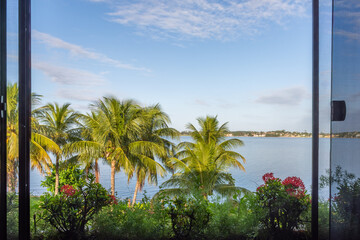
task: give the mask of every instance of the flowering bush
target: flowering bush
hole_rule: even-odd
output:
[[[275,178],[272,173],[266,173],[263,177],[264,184],[258,187],[256,192],[257,198],[257,202],[263,214],[262,223],[267,233],[273,236],[278,236],[284,233],[291,233],[294,229],[299,229],[301,221],[300,216],[310,208],[310,197],[306,192],[303,181],[297,177],[289,177],[282,181],[280,178]]]
[[[65,185],[73,186],[71,187],[76,188],[80,185],[84,185],[86,182],[86,174],[84,170],[82,169],[77,165],[68,165],[66,169],[62,169],[59,174],[59,189],[63,189],[61,188]],[[55,169],[52,169],[51,175],[46,176],[44,181],[42,181],[41,186],[46,187],[48,192],[54,192],[55,190]]]
[[[40,198],[40,209],[42,209],[42,218],[56,228],[59,233],[64,238],[76,239],[82,237],[85,232],[85,228],[88,222],[93,218],[95,214],[99,212],[101,208],[110,204],[117,204],[116,197],[108,195],[108,191],[98,183],[94,183],[94,175],[89,175],[87,182],[80,184],[76,187],[66,184],[61,187],[60,193],[56,195],[48,193],[43,194]]]
[[[109,199],[109,204],[114,205],[118,205],[118,202],[115,196],[113,195],[109,195],[107,196],[111,199]]]
[[[70,196],[72,196],[78,191],[72,187],[74,186],[67,185],[63,185],[65,186],[62,186],[60,192],[64,193],[65,195],[69,197]]]

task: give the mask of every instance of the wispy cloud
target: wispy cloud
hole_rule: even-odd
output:
[[[40,32],[33,29],[32,34],[33,38],[53,48],[64,49],[70,51],[71,54],[85,58],[95,60],[104,63],[109,64],[115,67],[124,69],[150,72],[150,70],[142,67],[137,67],[111,58],[103,54],[88,50],[81,46],[67,42],[59,38],[53,36],[49,34]]]
[[[355,8],[359,8],[360,6],[360,2],[357,0],[337,0],[336,2],[336,6],[341,7],[343,9],[350,9],[354,10]]]
[[[43,62],[33,62],[32,67],[41,71],[47,76],[49,77],[51,81],[64,85],[80,85],[84,86],[95,85],[101,85],[105,83],[105,78],[101,75],[92,73],[88,71],[77,69],[64,67]]]
[[[161,34],[165,36],[180,37],[195,37],[205,39],[211,38],[216,39],[229,39],[246,34],[252,34],[256,33],[270,22],[281,24],[285,23],[288,17],[294,17],[305,16],[311,1],[307,0],[239,0],[235,1],[227,0],[220,1],[208,0],[149,0],[143,1],[139,0],[129,1],[112,0],[110,5],[117,10],[108,13],[111,21],[125,25],[134,25],[140,28]]]
[[[223,99],[215,99],[209,100],[195,99],[193,103],[193,104],[205,107],[215,108],[228,109],[232,108],[237,107],[237,105],[229,102]]]
[[[96,100],[98,96],[96,95],[98,95],[96,91],[88,89],[82,89],[80,92],[78,89],[70,88],[61,88],[56,91],[56,96],[67,99],[80,101],[91,102]]]
[[[356,40],[359,41],[360,39],[360,34],[358,32],[354,32],[342,30],[335,30],[334,33],[336,35],[344,36],[345,37],[352,40]]]
[[[255,101],[257,103],[266,104],[287,105],[297,105],[301,103],[304,99],[308,98],[309,94],[307,90],[303,87],[290,87],[292,88],[288,88],[274,91],[269,93],[263,94],[264,95],[258,97]]]
[[[200,99],[196,99],[194,102],[194,104],[198,105],[203,106],[209,107],[210,105],[211,104],[206,101]]]
[[[335,22],[334,29],[334,34],[342,36],[351,40],[355,40],[360,41],[360,35],[358,32],[360,25],[360,12],[359,14],[360,2],[357,0],[339,0],[335,3],[336,10],[334,13]]]

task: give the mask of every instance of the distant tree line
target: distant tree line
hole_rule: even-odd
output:
[[[313,134],[306,131],[302,132],[292,131],[280,130],[276,130],[274,131],[229,131],[228,135],[226,136],[233,137],[311,137],[312,135]],[[320,132],[319,137],[323,138],[327,138],[331,135],[328,133],[321,133]],[[180,135],[188,135],[191,133],[187,131],[182,131]],[[358,133],[359,135],[360,137],[360,133]]]

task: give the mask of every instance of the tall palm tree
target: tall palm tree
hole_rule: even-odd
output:
[[[18,140],[19,133],[18,128],[18,87],[16,83],[14,84],[8,84],[7,89],[7,148],[7,161],[8,181],[8,185],[9,191],[15,191],[17,180],[18,158],[19,156],[18,145],[19,147]]]
[[[15,83],[7,86],[7,140],[8,172],[9,174],[8,181],[8,186],[10,191],[15,191],[17,180],[17,171],[19,154],[18,147],[18,133],[19,135],[18,126],[18,85]],[[39,132],[38,131],[38,122],[37,115],[38,109],[33,109],[31,121],[32,132],[30,142],[30,155],[31,169],[35,168],[41,173],[48,173],[50,168],[52,165],[51,159],[47,152],[49,149],[53,152],[58,152],[59,148],[57,144],[49,138]],[[32,93],[32,105],[35,106],[40,102],[40,96]]]
[[[50,138],[59,146],[60,150],[57,152],[52,152],[55,156],[56,160],[55,165],[55,195],[57,195],[59,190],[59,169],[60,163],[63,159],[63,149],[65,145],[71,142],[79,139],[79,133],[78,122],[79,114],[70,108],[70,104],[68,103],[64,104],[61,106],[56,103],[53,104],[49,103],[43,107],[39,113],[41,116],[39,128]]]
[[[139,176],[143,174],[148,176],[151,171],[151,179],[156,174],[164,175],[165,169],[150,156],[157,155],[165,159],[166,153],[164,146],[172,145],[166,138],[161,140],[162,145],[156,142],[139,137],[144,135],[144,112],[133,100],[127,100],[121,101],[114,97],[105,97],[91,105],[92,113],[83,116],[84,128],[87,136],[84,140],[76,142],[70,145],[68,150],[79,155],[80,159],[84,159],[89,163],[94,161],[95,169],[95,176],[99,175],[96,172],[98,159],[103,158],[111,165],[111,193],[115,195],[115,173],[123,168],[128,175],[128,181],[135,173]],[[171,135],[166,133],[166,129],[160,130],[159,128],[158,132],[159,136]],[[135,171],[135,166],[137,166],[137,170]],[[139,190],[139,182],[137,185]],[[146,114],[149,115],[149,110]],[[164,118],[169,118],[164,115]]]
[[[94,137],[99,146],[100,146],[104,149],[103,154],[104,159],[111,165],[111,194],[115,195],[115,173],[122,168],[127,172],[133,167],[132,162],[130,144],[135,141],[139,128],[138,124],[136,120],[139,115],[139,107],[133,100],[127,100],[121,101],[114,97],[104,97],[93,104],[91,107],[97,117],[98,124],[93,122],[92,124],[95,128],[93,129]]]
[[[105,152],[106,150],[105,145],[101,142],[96,140],[101,140],[94,135],[94,131],[100,127],[101,123],[98,117],[94,111],[89,114],[81,115],[81,140],[72,143],[66,146],[65,151],[67,155],[77,155],[80,162],[84,163],[87,171],[93,168],[95,175],[95,180],[98,184],[100,181],[100,170],[98,161],[105,156]]]
[[[135,163],[134,171],[129,174],[130,178],[134,172],[137,180],[132,203],[133,206],[135,204],[138,191],[140,191],[144,188],[146,177],[149,183],[153,183],[157,184],[157,179],[158,175],[163,176],[166,172],[164,168],[156,161],[155,156],[162,160],[165,165],[167,164],[167,160],[173,155],[174,144],[167,139],[179,138],[180,133],[167,125],[171,122],[168,115],[162,111],[160,105],[157,105],[149,107],[143,109],[141,118],[140,119],[140,126],[141,130],[138,136],[140,142],[151,142],[154,146],[141,154],[148,158],[140,158]]]
[[[231,150],[234,148],[243,145],[242,141],[236,138],[228,139],[224,138],[229,131],[226,123],[220,126],[217,117],[212,117],[208,116],[205,118],[198,118],[197,120],[201,130],[196,129],[192,124],[187,124],[187,129],[191,131],[190,136],[194,142],[182,142],[177,146],[180,150],[172,160],[173,165],[176,171],[171,178],[162,184],[162,187],[167,189],[161,190],[159,194],[163,193],[168,194],[176,194],[181,192],[190,194],[195,191],[199,191],[206,199],[215,192],[225,195],[236,190],[245,190],[241,188],[235,187],[233,177],[226,171],[230,167],[234,167],[245,171],[244,167],[239,160],[242,160],[245,164],[245,159],[240,153]]]

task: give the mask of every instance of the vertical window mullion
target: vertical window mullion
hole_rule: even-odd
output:
[[[30,6],[31,0],[19,0],[19,239],[30,239],[30,143],[31,131],[30,127],[31,107],[31,33],[31,23],[30,14],[31,10]]]
[[[312,15],[313,26],[312,33],[313,36],[312,41],[312,210],[311,217],[312,225],[311,223],[312,239],[314,240],[318,240],[318,194],[319,172],[319,0],[313,0]]]
[[[6,0],[0,0],[0,98],[1,102],[0,105],[1,109],[0,124],[0,239],[7,239],[7,148],[6,144],[7,128],[7,116],[4,107],[6,103],[7,69],[7,45],[6,40],[7,30],[6,26],[7,22],[7,7]]]

